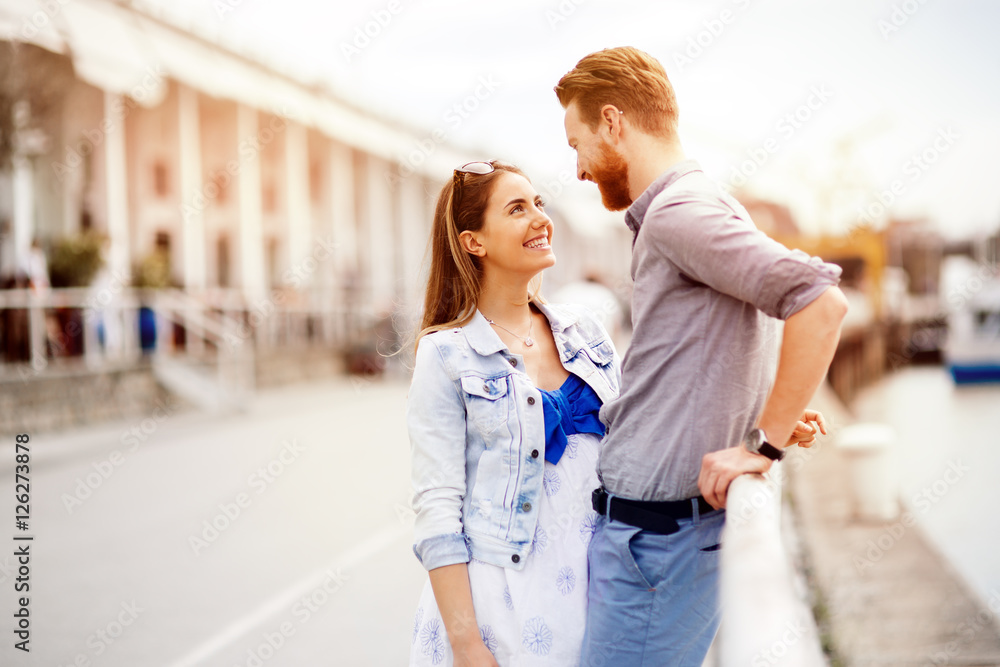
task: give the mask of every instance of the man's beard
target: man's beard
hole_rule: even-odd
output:
[[[605,143],[601,143],[599,161],[591,170],[591,174],[601,193],[603,205],[610,211],[620,211],[629,207],[633,202],[629,195],[628,182],[628,164],[611,146]]]

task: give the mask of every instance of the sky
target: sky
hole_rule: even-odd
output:
[[[326,82],[347,100],[414,127],[427,138],[438,128],[450,142],[481,158],[499,158],[523,166],[543,194],[568,207],[578,201],[592,207],[598,201],[594,185],[575,183],[575,157],[565,140],[562,111],[551,88],[585,54],[610,46],[632,45],[651,53],[664,64],[679,99],[681,140],[686,152],[720,182],[790,206],[804,231],[840,234],[863,220],[879,228],[889,216],[927,219],[950,238],[965,237],[1000,229],[1000,166],[994,158],[1000,143],[1000,44],[992,32],[1000,22],[1000,3],[968,0],[822,0],[508,0],[504,3],[457,0],[149,0],[200,32],[304,80]]]

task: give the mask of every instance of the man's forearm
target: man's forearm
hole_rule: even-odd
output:
[[[764,430],[772,444],[779,447],[787,443],[799,418],[807,406],[827,371],[839,342],[841,324],[847,311],[847,300],[837,287],[830,287],[810,304],[786,320],[775,382],[758,421],[758,426]]]

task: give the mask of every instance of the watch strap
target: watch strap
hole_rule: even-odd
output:
[[[765,442],[764,441],[756,452],[774,461],[779,461],[783,459],[785,453],[782,449],[775,447],[769,443]]]

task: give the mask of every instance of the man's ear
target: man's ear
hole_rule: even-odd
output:
[[[623,121],[624,117],[623,112],[613,105],[607,104],[601,108],[601,121],[600,126],[608,131],[612,139],[619,140],[623,127]]]
[[[476,234],[470,231],[462,231],[459,237],[460,242],[465,251],[477,257],[482,257],[486,255],[486,249]]]

